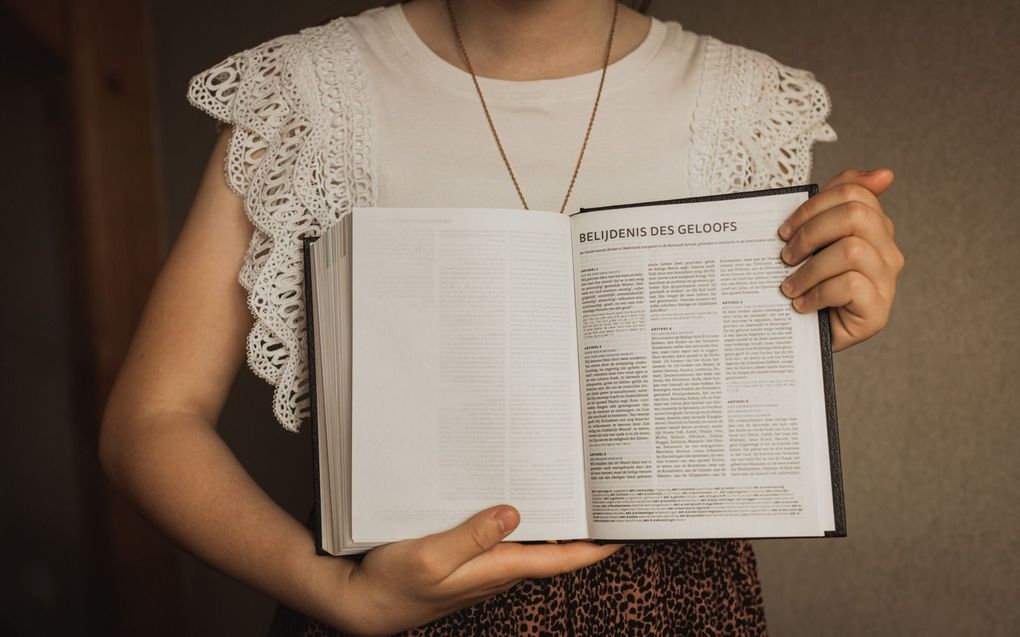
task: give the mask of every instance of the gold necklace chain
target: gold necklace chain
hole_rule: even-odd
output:
[[[501,157],[506,167],[522,205],[525,210],[530,209],[499,137],[486,101],[464,44],[453,10],[451,0],[445,2],[455,37],[465,64],[471,76],[489,126]],[[576,182],[599,106],[611,53],[617,20],[619,3],[614,1],[614,10],[599,83],[597,92],[578,158],[559,212],[563,213]]]

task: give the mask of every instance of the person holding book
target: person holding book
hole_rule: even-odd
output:
[[[192,80],[190,101],[225,124],[186,222],[163,268],[106,408],[100,454],[108,476],[157,526],[194,555],[281,602],[273,635],[370,634],[454,635],[571,634],[765,634],[764,610],[749,543],[732,540],[598,545],[586,542],[532,545],[501,541],[522,522],[512,502],[487,508],[447,531],[374,549],[358,560],[317,555],[311,532],[276,505],[249,477],[215,431],[220,411],[242,359],[276,388],[272,410],[283,426],[294,431],[309,413],[301,239],[325,231],[353,207],[497,207],[572,211],[581,207],[790,186],[809,180],[813,142],[833,140],[827,92],[809,73],[784,66],[768,56],[694,34],[611,0],[410,0],[285,36],[230,57]],[[785,264],[802,265],[780,287],[799,313],[829,308],[833,350],[845,349],[880,332],[889,316],[903,259],[878,196],[893,182],[890,170],[839,173],[777,228]]]

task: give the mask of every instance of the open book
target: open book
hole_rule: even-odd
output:
[[[317,464],[319,552],[340,555],[447,529],[488,506],[507,502],[520,509],[522,523],[507,539],[518,541],[565,539],[627,540],[843,536],[845,527],[827,313],[798,315],[778,287],[791,270],[779,259],[778,225],[817,189],[805,186],[722,196],[586,209],[572,215],[520,210],[356,208],[317,239],[304,242],[311,401]]]

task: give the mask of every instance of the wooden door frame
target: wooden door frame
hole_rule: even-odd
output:
[[[80,416],[82,445],[80,463],[96,475],[100,414],[166,250],[166,225],[162,202],[155,115],[151,26],[147,0],[3,0],[6,10],[65,64],[73,151],[61,173],[71,175],[74,196],[69,226],[74,230],[73,282],[81,308],[88,351],[81,384],[87,397],[79,401]],[[101,581],[94,584],[106,594],[96,630],[117,635],[181,635],[185,631],[178,551],[103,482],[93,516],[98,516],[104,540],[98,548]]]

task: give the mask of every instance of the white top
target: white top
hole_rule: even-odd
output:
[[[439,57],[415,34],[400,4],[369,10],[350,21],[368,74],[377,163],[378,206],[490,207],[517,208],[521,206],[487,123],[470,75]],[[652,19],[650,32],[637,48],[610,66],[588,148],[567,211],[580,207],[679,197],[687,194],[686,165],[691,139],[691,123],[701,67],[699,37],[683,31],[678,23]],[[531,209],[558,211],[575,165],[599,83],[601,70],[561,79],[529,81],[512,81],[478,78],[498,132]]]
[[[226,181],[242,198],[255,231],[239,279],[247,291],[255,321],[248,338],[248,363],[254,372],[275,386],[274,413],[283,426],[294,431],[308,414],[307,352],[304,323],[302,237],[317,235],[353,206],[520,207],[519,201],[496,148],[469,75],[440,58],[419,39],[396,4],[281,37],[232,56],[193,78],[187,96],[194,105],[234,128],[225,166]],[[568,212],[582,207],[804,184],[810,177],[812,143],[836,139],[826,120],[830,107],[827,92],[808,72],[787,67],[762,54],[684,31],[678,23],[655,20],[639,47],[609,67],[602,102]],[[598,71],[561,79],[530,81],[480,80],[498,130],[531,208],[558,210],[576,160],[598,83]]]

